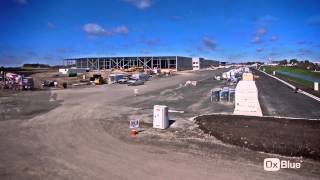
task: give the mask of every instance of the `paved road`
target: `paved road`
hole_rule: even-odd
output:
[[[112,136],[109,132],[128,131],[126,120],[125,129],[115,126],[116,121],[123,121],[122,116],[135,110],[135,107],[125,107],[122,100],[135,99],[131,96],[135,87],[101,86],[94,88],[54,91],[49,95],[43,92],[34,92],[23,95],[22,105],[14,110],[15,115],[7,116],[5,120],[0,121],[0,179],[122,179],[256,179],[317,179],[317,175],[311,174],[312,170],[306,169],[299,171],[280,171],[276,173],[270,173],[263,171],[261,158],[257,162],[253,162],[241,156],[241,152],[247,152],[252,159],[256,159],[255,153],[239,148],[226,146],[227,151],[218,152],[212,157],[187,153],[180,151],[179,147],[173,148],[166,146],[154,146],[124,142]],[[188,80],[202,79],[208,76],[210,72],[188,73],[168,79],[161,79],[149,82],[139,90],[143,94],[162,88],[175,86]],[[35,105],[42,107],[41,111],[26,107]],[[111,124],[107,128],[103,127],[102,122]],[[229,158],[225,158],[221,154],[226,154]],[[16,103],[6,99],[5,102]],[[11,108],[7,105],[2,107]],[[24,109],[28,112],[23,113]],[[315,168],[320,166],[311,166]]]
[[[320,119],[320,102],[319,102],[299,93],[294,93],[292,90],[282,83],[258,71],[254,71],[254,74],[260,77],[256,80],[256,84],[258,88],[259,94],[259,99],[262,110],[264,115],[273,116],[278,116],[300,118],[307,118]]]

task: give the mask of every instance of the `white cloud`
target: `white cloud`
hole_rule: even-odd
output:
[[[145,9],[150,7],[151,5],[151,1],[149,0],[125,0],[128,2],[140,9]]]
[[[263,28],[258,28],[254,33],[253,40],[252,38],[251,43],[253,43],[257,44],[262,42],[262,37],[267,33],[267,29]]]
[[[104,35],[106,34],[106,30],[99,25],[98,24],[88,23],[89,24],[85,24],[83,27],[83,30],[89,35],[95,35],[99,36],[100,35]]]
[[[124,25],[113,28],[107,29],[104,28],[98,24],[92,23],[88,23],[83,26],[83,29],[86,34],[90,36],[110,36],[120,34],[128,34],[129,31],[127,27],[125,26]]]
[[[250,41],[253,43],[257,44],[262,42],[262,40],[260,36],[254,36],[252,40]]]
[[[268,31],[264,28],[258,28],[257,30],[256,28],[255,35],[258,36],[262,36],[266,34],[267,32]]]
[[[123,34],[127,34],[129,31],[127,27],[122,25],[123,26],[119,26],[115,28],[114,28],[113,32],[114,30],[114,33]]]

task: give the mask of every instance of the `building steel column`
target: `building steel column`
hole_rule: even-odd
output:
[[[152,55],[151,62],[151,68],[154,69],[153,62],[154,58],[153,60],[153,56]]]
[[[89,66],[88,57],[86,60],[87,64],[87,68],[89,68]]]
[[[100,70],[100,59],[99,57],[97,61],[98,65],[98,70]]]
[[[178,59],[176,55],[176,61],[175,59],[176,63],[175,62],[176,65],[176,71],[178,71]]]

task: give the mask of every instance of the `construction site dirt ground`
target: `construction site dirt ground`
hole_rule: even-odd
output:
[[[314,160],[296,157],[283,157],[278,155],[259,152],[223,143],[214,137],[202,132],[194,122],[193,117],[202,114],[221,113],[232,114],[234,105],[230,103],[210,102],[209,93],[212,88],[225,86],[225,82],[213,80],[214,75],[220,75],[226,68],[212,71],[182,72],[176,76],[156,79],[148,82],[143,86],[131,87],[124,85],[106,85],[89,88],[83,88],[47,91],[37,91],[12,94],[0,98],[0,179],[319,179],[320,162]],[[161,104],[168,105],[171,110],[184,111],[184,113],[170,113],[171,127],[165,130],[152,129],[152,109],[154,104]],[[283,169],[277,172],[267,172],[263,170],[263,159],[268,157],[277,157],[294,161],[303,161],[301,169]],[[133,119],[139,119],[144,130],[135,137],[130,137],[129,121]],[[187,80],[198,80],[197,86],[183,86]],[[133,96],[134,88],[139,88],[139,96]]]
[[[320,159],[320,121],[315,120],[297,119],[292,119],[268,117],[258,117],[234,115],[204,115],[196,118],[196,121],[200,129],[204,130],[204,132],[209,134],[226,143],[248,148],[253,150],[289,156],[303,157],[313,159],[319,161]],[[300,132],[298,133],[291,133],[293,132]]]

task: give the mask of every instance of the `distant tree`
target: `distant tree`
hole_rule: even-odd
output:
[[[50,66],[46,64],[41,64],[37,63],[35,64],[23,64],[23,66],[21,67],[26,68],[49,68]]]
[[[287,65],[288,63],[289,62],[285,59],[281,61],[280,60],[279,65]]]
[[[292,59],[288,62],[291,64],[298,64],[300,62],[296,59]]]
[[[300,61],[297,66],[298,68],[303,69],[312,70],[316,70],[317,69],[317,65],[315,64],[314,64],[308,60],[303,60],[305,61]]]
[[[255,62],[247,62],[244,64],[249,65],[255,64]]]

